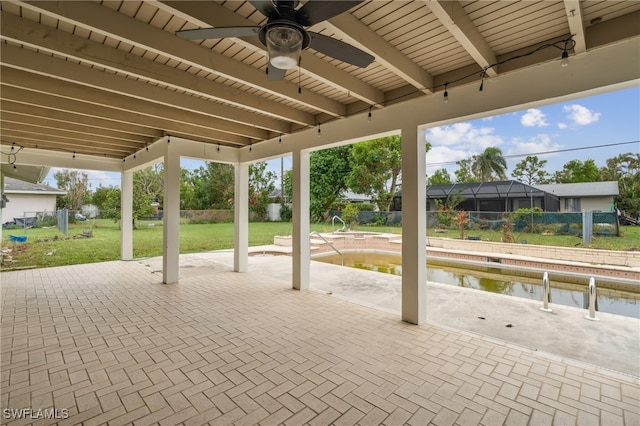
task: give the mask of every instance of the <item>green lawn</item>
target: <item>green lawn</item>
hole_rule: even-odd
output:
[[[120,258],[120,232],[119,225],[109,220],[94,220],[82,223],[71,224],[68,239],[54,228],[45,229],[37,228],[26,230],[27,242],[22,244],[9,241],[9,235],[24,235],[23,229],[3,230],[2,237],[2,247],[11,249],[14,262],[4,262],[2,269],[37,267],[46,267],[116,260]],[[180,224],[180,253],[201,252],[233,248],[234,230],[232,222],[219,224]],[[162,255],[163,226],[161,222],[142,222],[134,232],[134,258],[141,258]],[[624,227],[622,237],[594,237],[592,243],[587,247],[614,250],[640,250],[640,227]],[[291,223],[266,222],[249,224],[249,246],[273,244],[274,235],[290,235],[292,231]],[[574,236],[545,236],[536,234],[514,233],[514,237],[517,242],[524,240],[529,244],[568,246],[581,246],[581,239]],[[466,235],[478,235],[482,240],[501,241],[501,231],[468,231]],[[360,226],[355,230],[378,232],[401,233],[401,227],[384,227]],[[459,238],[458,230],[450,230],[446,233],[437,233],[429,228],[428,235],[434,237]],[[334,228],[327,224],[311,224],[311,231],[331,232]],[[92,231],[92,238],[77,238],[83,231]]]

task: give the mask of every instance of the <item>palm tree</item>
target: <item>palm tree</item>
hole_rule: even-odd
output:
[[[506,171],[507,165],[501,150],[495,147],[487,147],[484,152],[478,155],[474,156],[474,161],[472,165],[472,169],[474,173],[479,180],[484,182],[489,181],[502,180],[506,180]]]

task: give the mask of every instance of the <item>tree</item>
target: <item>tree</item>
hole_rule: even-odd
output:
[[[154,194],[144,192],[142,187],[134,185],[133,190],[133,213],[134,227],[137,220],[153,215],[155,213],[155,209],[152,204],[154,200]],[[117,222],[121,221],[121,192],[120,188],[113,188],[113,190],[109,191],[103,204],[103,211],[106,217],[110,218]]]
[[[593,159],[588,159],[583,162],[579,160],[572,160],[564,164],[563,169],[555,173],[555,179],[557,183],[569,183],[592,182],[597,182],[600,178],[600,172]]]
[[[604,181],[618,181],[619,195],[613,199],[618,208],[636,216],[640,210],[640,154],[628,152],[606,160],[606,166],[600,169],[600,178]]]
[[[527,156],[525,159],[517,163],[512,173],[511,172],[513,178],[528,185],[549,183],[551,178],[549,174],[544,170],[547,160],[541,160],[536,156]]]
[[[67,192],[65,196],[57,198],[57,208],[66,208],[77,211],[80,210],[81,206],[89,202],[91,198],[90,184],[89,183],[88,176],[85,172],[81,172],[77,170],[71,170],[65,169],[54,174],[58,188]]]
[[[501,180],[505,180],[507,165],[500,149],[495,147],[487,147],[484,152],[473,157],[472,170],[476,178],[482,182]]]
[[[367,194],[373,197],[380,210],[388,211],[402,171],[401,140],[400,135],[395,135],[354,144],[351,153],[351,160],[352,164],[351,171],[347,179],[348,186],[355,192]]]
[[[105,210],[105,206],[109,198],[111,193],[118,190],[118,198],[119,196],[119,189],[115,187],[111,186],[107,187],[99,186],[94,192],[91,199],[91,203],[95,205],[100,212],[105,213],[101,211]]]
[[[189,208],[194,210],[217,209],[232,209],[234,204],[234,169],[233,165],[213,162],[208,162],[205,167],[200,167],[192,172],[189,177],[193,191],[191,204]]]
[[[434,171],[432,176],[427,179],[427,185],[441,185],[452,184],[451,176],[445,168]]]
[[[310,156],[310,215],[312,220],[319,221],[325,220],[332,205],[343,191],[347,189],[346,182],[346,177],[350,170],[351,165],[349,160],[352,147],[351,145],[343,146],[312,152]],[[292,170],[287,170],[284,176],[284,191],[287,199],[292,201],[293,187],[293,174]]]
[[[270,195],[275,189],[275,180],[277,176],[275,172],[266,170],[267,164],[265,161],[249,165],[249,209],[254,213],[257,220],[267,220],[267,208],[270,201]]]
[[[164,168],[162,163],[156,163],[156,164],[134,172],[133,179],[134,192],[137,187],[141,193],[151,195],[152,201],[157,201],[162,204],[163,200]]]
[[[459,168],[455,172],[456,182],[461,183],[469,183],[478,182],[478,180],[475,176],[472,171],[472,165],[474,160],[474,156],[470,158],[464,159],[456,162]]]
[[[320,221],[325,220],[331,206],[345,189],[347,189],[346,178],[351,170],[350,155],[352,149],[352,145],[346,145],[312,152],[310,156],[310,215],[313,220]],[[285,189],[288,199],[292,199],[292,178],[290,170],[285,177]]]

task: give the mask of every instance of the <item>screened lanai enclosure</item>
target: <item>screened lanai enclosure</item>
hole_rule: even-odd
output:
[[[456,210],[479,212],[512,212],[524,208],[538,208],[546,212],[560,212],[559,198],[555,195],[517,181],[511,181],[460,183],[445,185],[427,185],[426,190],[426,210],[431,211],[437,210],[438,204],[445,205],[450,202],[456,203]],[[402,211],[402,193],[398,191],[392,202],[392,211]]]

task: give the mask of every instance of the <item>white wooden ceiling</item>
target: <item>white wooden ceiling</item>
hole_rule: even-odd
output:
[[[343,14],[309,28],[361,48],[374,56],[376,60],[364,70],[308,49],[303,51],[300,69],[288,71],[284,81],[269,81],[265,75],[266,53],[257,38],[183,41],[174,34],[180,29],[265,24],[266,18],[245,1],[61,1],[1,1],[0,137],[2,144],[123,159],[167,135],[238,148],[335,120],[422,96],[441,96],[446,82],[449,88],[478,80],[486,69],[486,79],[551,60],[560,60],[561,50],[551,47],[513,61],[507,59],[532,52],[537,48],[572,37],[575,42],[571,56],[640,34],[640,1],[479,1],[375,0],[362,3]]]

